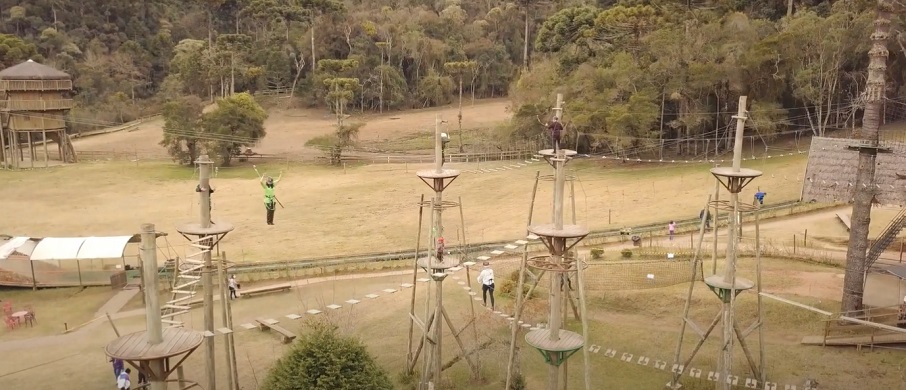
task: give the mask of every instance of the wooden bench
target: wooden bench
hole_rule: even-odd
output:
[[[258,318],[255,320],[258,324],[258,328],[263,331],[271,329],[281,334],[282,337],[281,340],[284,344],[289,343],[297,337],[294,333],[278,325],[277,326],[278,321],[270,319]]]
[[[287,291],[293,287],[287,284],[287,285],[274,286],[258,288],[254,289],[242,290],[238,290],[240,297],[247,297],[258,294],[263,294],[282,291]]]
[[[843,223],[847,230],[848,231],[849,231],[851,227],[851,223],[850,216],[846,214],[842,213],[836,213],[837,218]]]

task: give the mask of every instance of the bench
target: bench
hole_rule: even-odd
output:
[[[263,331],[271,329],[281,334],[282,337],[281,340],[284,344],[289,343],[297,337],[294,333],[282,327],[277,325],[278,321],[270,319],[258,318],[255,320],[258,324],[258,328]]]
[[[246,297],[258,294],[263,294],[282,291],[287,291],[293,287],[287,284],[287,285],[274,286],[258,288],[255,289],[241,290],[238,291],[240,297]]]
[[[848,231],[849,231],[851,227],[851,223],[850,216],[846,214],[842,213],[836,213],[837,218],[843,223],[847,230]]]

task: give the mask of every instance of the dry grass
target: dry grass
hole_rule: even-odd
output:
[[[36,322],[34,327],[23,326],[11,331],[4,326],[0,335],[0,341],[19,340],[49,334],[61,334],[64,330],[64,323],[73,328],[94,318],[95,312],[116,293],[108,287],[99,287],[82,289],[76,287],[72,288],[44,289],[36,291],[28,289],[0,289],[0,298],[4,302],[12,302],[14,311],[24,310],[25,305],[31,305],[36,313]]]
[[[287,170],[276,192],[286,208],[276,211],[276,227],[264,224],[264,208],[254,170],[247,166],[220,170],[213,182],[214,219],[232,222],[237,228],[220,243],[232,260],[245,261],[297,259],[351,253],[394,251],[414,248],[417,229],[417,199],[430,190],[415,176],[414,170],[428,166],[374,165],[338,169],[316,165],[258,166],[261,173]],[[55,169],[3,173],[6,185],[0,188],[5,210],[29,210],[29,218],[6,219],[2,233],[40,237],[132,234],[142,222],[154,222],[159,230],[171,233],[169,244],[185,245],[173,228],[182,223],[196,221],[198,210],[193,170],[162,163],[108,163],[83,163]],[[579,180],[575,184],[577,220],[593,229],[614,228],[696,216],[715,184],[705,165],[643,165],[604,169],[588,159],[570,164]],[[535,171],[548,172],[549,168],[538,162],[533,166],[482,174],[465,173],[445,191],[446,200],[462,197],[468,242],[511,239],[523,235]],[[806,161],[801,155],[760,162],[760,168],[772,173],[757,180],[757,185],[768,191],[768,203],[799,198],[799,179]],[[541,182],[535,208],[535,220],[548,220],[552,195],[549,182]],[[454,212],[445,219],[450,242],[461,243],[455,232],[461,226]],[[752,198],[756,185],[742,193],[742,199]],[[478,164],[457,164],[458,169],[475,169]],[[512,163],[482,163],[482,168]],[[185,256],[185,246],[178,251]]]

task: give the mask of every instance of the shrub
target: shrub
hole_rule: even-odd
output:
[[[601,259],[603,256],[604,250],[600,248],[593,248],[595,249],[591,249],[590,253],[593,259]]]
[[[632,250],[627,248],[628,249],[623,249],[621,252],[622,257],[625,258],[630,258],[633,256],[633,252]]]
[[[335,326],[323,323],[313,323],[310,332],[301,336],[287,355],[279,359],[266,378],[263,388],[274,390],[392,390],[393,386],[387,373],[378,365],[367,351],[363,343],[356,339],[339,335]]]

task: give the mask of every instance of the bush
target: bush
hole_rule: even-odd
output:
[[[518,286],[519,270],[514,270],[509,274],[507,278],[503,279],[495,288],[501,296],[507,296],[515,299],[516,297],[515,292]],[[525,280],[523,284],[523,297],[529,290],[532,284],[527,280]],[[532,296],[527,297],[526,299],[532,299],[537,295],[537,291],[533,291]]]
[[[621,252],[622,257],[625,258],[630,258],[633,256],[633,252],[632,250],[627,248],[628,249],[623,249]]]
[[[593,259],[601,259],[603,256],[604,250],[600,248],[593,248],[595,249],[591,249],[590,253]]]
[[[279,359],[268,375],[262,388],[274,390],[392,390],[393,386],[387,373],[378,365],[367,351],[363,343],[356,339],[339,335],[335,326],[323,323],[314,323],[307,334],[302,335],[287,355]]]

